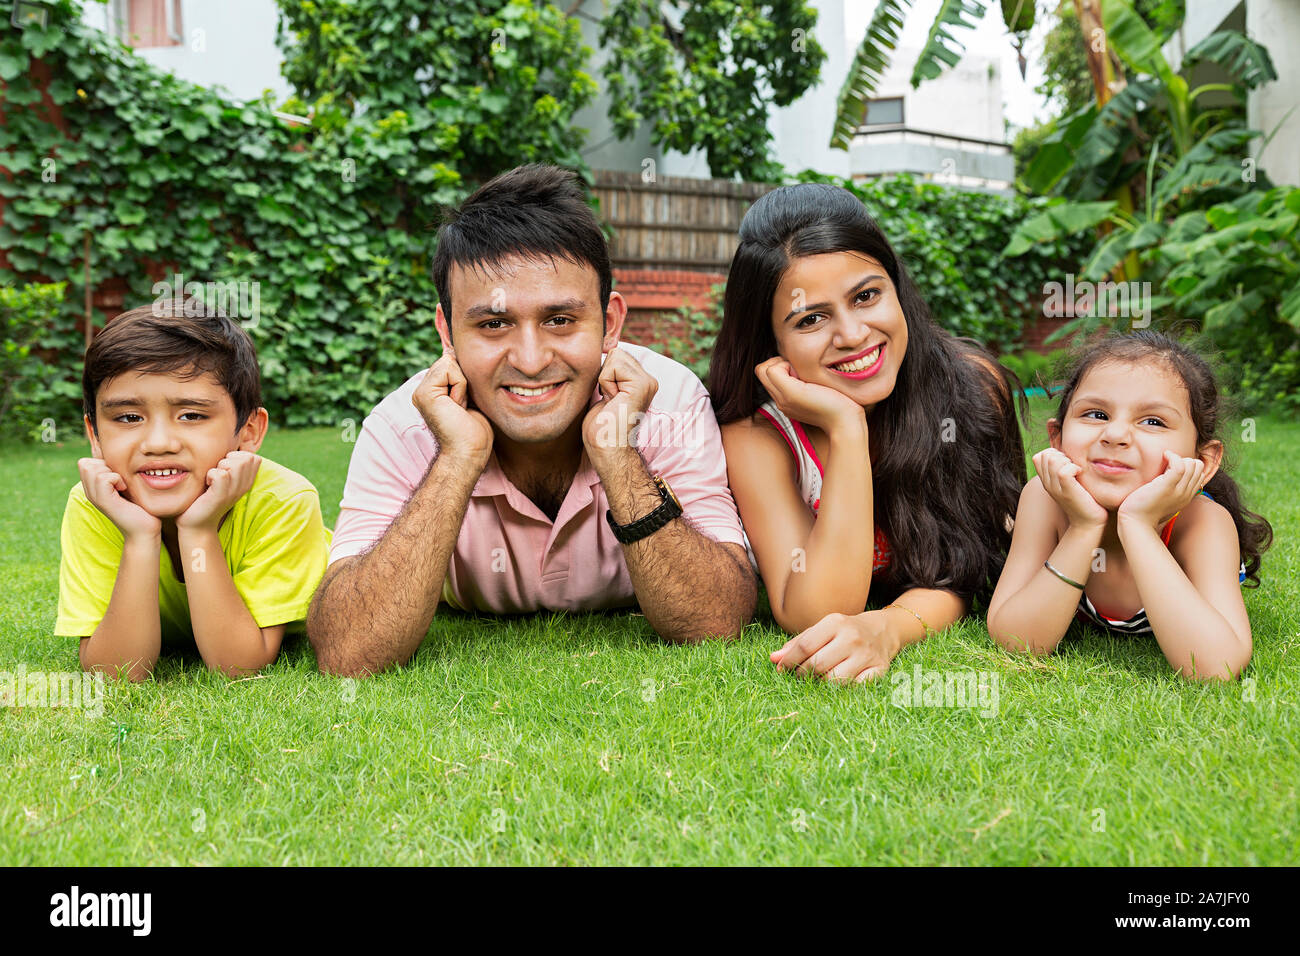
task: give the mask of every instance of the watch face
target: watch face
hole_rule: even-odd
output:
[[[656,477],[656,480],[662,490],[678,509],[681,510],[681,505],[675,494],[667,483],[661,478]]]

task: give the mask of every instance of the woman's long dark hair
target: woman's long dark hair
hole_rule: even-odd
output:
[[[1160,332],[1145,330],[1110,336],[1090,346],[1076,360],[1067,375],[1056,414],[1056,421],[1064,423],[1072,399],[1085,373],[1105,361],[1139,364],[1160,363],[1178,375],[1189,393],[1189,406],[1196,433],[1197,449],[1209,441],[1222,441],[1221,425],[1224,417],[1223,401],[1212,369],[1206,359],[1185,344]],[[1273,534],[1270,523],[1261,516],[1246,509],[1240,487],[1228,474],[1225,442],[1225,455],[1218,470],[1203,489],[1230,513],[1237,530],[1241,556],[1246,568],[1248,586],[1258,587],[1262,553],[1272,544]]]
[[[1026,471],[1012,377],[978,342],[954,336],[935,323],[902,262],[862,203],[846,190],[827,184],[801,184],[778,188],[760,198],[745,215],[726,284],[723,319],[712,358],[708,387],[720,424],[750,418],[770,397],[755,375],[755,366],[778,353],[771,317],[773,297],[793,258],[835,252],[862,253],[880,262],[895,285],[907,326],[909,340],[893,392],[868,415],[874,490],[874,521],[887,535],[893,553],[886,580],[893,593],[915,587],[951,590],[965,598],[987,598],[1001,571]]]

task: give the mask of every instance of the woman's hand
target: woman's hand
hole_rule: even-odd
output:
[[[869,611],[854,615],[833,613],[789,640],[769,657],[780,671],[794,670],[799,676],[813,675],[840,682],[872,680],[884,674],[901,647],[901,640],[891,627],[888,617],[883,611]]]
[[[1082,469],[1062,452],[1052,448],[1042,450],[1033,457],[1033,463],[1044,489],[1066,514],[1072,527],[1091,528],[1103,526],[1107,523],[1108,513],[1076,479]]]
[[[862,406],[849,396],[833,388],[800,380],[789,363],[778,355],[759,364],[755,369],[756,375],[779,409],[792,420],[817,427],[827,434],[847,424],[865,424],[865,412]]]
[[[1118,510],[1118,518],[1154,527],[1160,526],[1192,502],[1201,489],[1205,462],[1198,458],[1183,458],[1171,450],[1165,450],[1165,470],[1150,481],[1140,486],[1127,495]]]

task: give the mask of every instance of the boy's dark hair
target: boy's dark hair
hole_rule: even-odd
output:
[[[499,269],[506,258],[515,255],[561,258],[577,264],[591,265],[598,275],[602,317],[608,304],[612,286],[612,274],[607,244],[576,174],[563,168],[531,163],[502,173],[476,190],[458,209],[447,209],[438,233],[437,247],[432,266],[433,277],[450,332],[452,311],[448,276],[453,265]]]
[[[210,372],[230,395],[235,407],[238,428],[262,405],[260,371],[254,346],[246,331],[237,322],[224,315],[185,315],[185,305],[177,312],[169,299],[156,304],[128,310],[109,322],[86,350],[82,382],[84,409],[97,435],[96,395],[102,383],[125,373],[181,373],[185,380]],[[204,311],[201,305],[189,311]]]
[[[1246,568],[1246,586],[1257,587],[1259,583],[1260,556],[1272,544],[1273,534],[1270,523],[1261,516],[1246,509],[1240,487],[1228,473],[1227,445],[1222,438],[1222,425],[1225,415],[1224,402],[1211,365],[1194,349],[1170,336],[1154,330],[1145,329],[1126,334],[1111,334],[1099,342],[1087,345],[1076,355],[1073,366],[1066,375],[1056,414],[1056,422],[1064,423],[1071,402],[1083,378],[1088,371],[1105,362],[1141,364],[1160,363],[1178,376],[1188,391],[1189,407],[1196,434],[1197,450],[1210,441],[1222,441],[1226,449],[1219,469],[1203,489],[1229,512],[1237,529],[1242,560]]]

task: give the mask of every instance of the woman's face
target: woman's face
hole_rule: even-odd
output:
[[[786,271],[774,296],[771,317],[778,351],[802,381],[828,386],[851,397],[868,411],[892,393],[908,342],[908,328],[895,286],[882,265],[872,257],[856,252],[837,252],[795,258]]]

